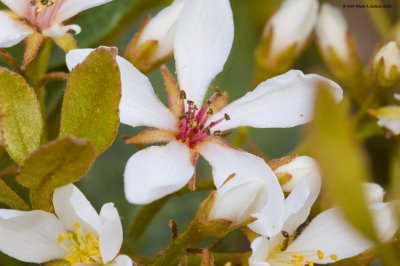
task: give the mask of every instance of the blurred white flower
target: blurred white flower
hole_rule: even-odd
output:
[[[120,118],[122,123],[135,127],[146,126],[153,128],[139,134],[135,138],[135,143],[148,144],[159,142],[169,142],[166,146],[155,146],[139,151],[130,158],[125,169],[125,191],[128,201],[138,204],[146,204],[161,198],[182,188],[195,175],[195,166],[199,153],[212,165],[214,181],[217,188],[221,187],[226,178],[232,174],[247,174],[250,168],[250,175],[259,176],[268,182],[268,203],[277,206],[282,205],[283,197],[281,189],[275,175],[262,159],[236,149],[220,138],[220,132],[242,126],[248,126],[264,128],[285,127],[292,127],[309,122],[312,118],[315,94],[319,83],[327,83],[330,90],[337,101],[342,99],[342,90],[339,85],[318,75],[305,75],[300,71],[292,71],[264,82],[251,92],[218,111],[212,105],[218,101],[219,93],[214,93],[207,101],[203,100],[210,83],[223,68],[233,42],[233,23],[229,0],[195,0],[185,2],[176,26],[174,50],[179,87],[172,91],[168,89],[169,110],[165,107],[157,97],[148,79],[122,57],[116,57],[121,72],[122,88],[122,98],[120,106]],[[92,49],[72,50],[67,55],[67,64],[70,70],[84,60]],[[279,221],[280,215],[274,215]],[[176,81],[168,81],[175,85]],[[272,207],[267,210],[276,211]]]
[[[48,212],[38,210],[30,211],[23,211],[0,209],[0,251],[21,261],[33,263],[43,263],[58,259],[63,259],[74,265],[101,265],[106,264],[110,266],[133,266],[130,258],[124,255],[117,256],[121,246],[123,235],[121,222],[118,212],[112,203],[104,204],[99,215],[79,189],[72,185],[68,185],[54,190],[53,203],[56,215]]]
[[[383,67],[384,71],[384,74],[387,79],[391,78],[393,72],[397,76],[400,72],[400,48],[398,44],[394,41],[391,41],[386,44],[381,48],[380,49],[375,56],[374,61],[375,68],[382,67]]]
[[[295,50],[299,53],[304,47],[311,35],[317,19],[318,5],[318,0],[305,0],[301,1],[295,0],[285,0],[278,11],[274,14],[267,24],[264,31],[264,37],[271,40],[270,53],[270,57],[275,57],[295,44]]]
[[[316,26],[317,38],[321,49],[324,55],[329,57],[330,50],[331,48],[342,61],[348,61],[350,52],[349,50],[348,33],[349,30],[347,22],[342,12],[339,8],[333,6],[325,2],[322,6]]]
[[[263,179],[256,177],[243,176],[239,175],[236,175],[228,180],[216,191],[216,195],[214,203],[209,215],[209,219],[225,219],[233,222],[233,225],[238,225],[244,222],[251,217],[251,215],[259,212],[264,207],[267,202],[268,185]]]
[[[318,196],[320,189],[320,176],[315,173],[310,173],[304,177],[290,193],[285,202],[285,218],[279,234],[269,235],[252,228],[251,229],[262,236],[254,240],[251,246],[253,253],[249,260],[250,266],[308,265],[332,263],[347,258],[355,256],[373,247],[373,243],[364,237],[345,220],[338,208],[333,208],[318,214],[310,223],[306,222],[312,206]],[[369,205],[372,215],[377,234],[382,241],[386,241],[394,235],[398,228],[396,220],[395,202],[387,203],[382,203],[381,198],[374,192],[380,191],[379,185],[365,184],[365,192],[368,196],[375,196],[369,198],[369,202],[376,202]],[[269,219],[265,215],[258,218],[257,222],[262,222]]]
[[[385,193],[384,189],[379,185],[375,183],[364,183],[363,186],[364,193],[368,203],[376,203],[383,202],[384,197]]]
[[[64,26],[63,22],[83,11],[90,8],[104,4],[113,0],[86,0],[84,1],[78,0],[2,0],[0,1],[10,8],[10,11],[0,11],[0,47],[4,48],[14,46],[28,36],[36,31],[41,33],[45,36],[54,37],[59,37],[71,30],[78,34],[81,30],[78,25],[68,25]]]
[[[137,44],[138,50],[142,44],[143,46],[148,42],[157,41],[157,50],[152,54],[153,60],[161,60],[166,57],[167,57],[173,53],[173,46],[175,30],[176,22],[184,4],[184,0],[174,0],[174,2],[169,6],[160,11],[159,13],[146,24],[143,30],[140,34]]]
[[[387,129],[395,135],[400,135],[400,106],[396,105],[389,105],[391,106],[387,106],[376,109],[369,110],[369,113],[377,118],[378,118],[378,125]],[[398,94],[394,94],[394,98],[397,100],[400,100]]]

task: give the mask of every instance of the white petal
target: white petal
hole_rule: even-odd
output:
[[[4,4],[20,17],[25,17],[28,11],[28,8],[30,8],[29,1],[25,0],[2,0],[0,1]]]
[[[100,250],[104,264],[106,264],[115,258],[119,251],[121,247],[123,239],[123,234],[121,221],[117,210],[112,203],[108,203],[103,206],[100,212],[100,217],[102,225],[99,236],[100,236]]]
[[[261,211],[264,214],[269,217],[268,221],[261,223],[254,222],[248,226],[254,231],[272,235],[280,231],[283,223],[284,213],[284,196],[278,181],[275,175],[266,163],[260,158],[246,152],[232,148],[226,145],[225,146],[218,144],[205,141],[199,145],[199,151],[204,158],[209,162],[212,167],[214,182],[218,189],[228,177],[234,173],[246,177],[258,177],[267,183],[267,203]]]
[[[214,204],[210,213],[210,219],[223,219],[231,221],[236,225],[241,223],[250,218],[252,214],[258,213],[265,205],[267,201],[267,185],[265,181],[257,177],[242,176],[241,174],[235,176],[225,184],[217,190]]]
[[[226,61],[232,46],[234,33],[233,21],[231,8],[228,0],[192,0],[186,1],[177,22],[174,46],[177,74],[181,89],[185,91],[188,98],[200,106],[209,85],[216,75],[221,72]]]
[[[162,10],[153,18],[150,21],[146,26],[142,33],[138,42],[138,46],[139,46],[149,41],[155,40],[158,41],[158,48],[154,56],[156,60],[161,59],[167,56],[173,52],[173,45],[175,33],[175,27],[178,16],[180,13],[184,4],[184,0],[175,0],[171,5],[167,7]]]
[[[172,114],[160,101],[155,94],[151,84],[147,77],[141,73],[131,64],[126,60],[119,56],[117,56],[117,62],[120,69],[122,86],[122,96],[120,106],[120,119],[122,123],[135,127],[138,126],[146,126],[175,131],[177,130],[177,122]],[[69,52],[66,57],[67,65],[70,71],[78,64],[84,61],[87,56],[94,50],[92,49],[77,49]]]
[[[292,45],[297,43],[301,48],[305,44],[311,33],[317,20],[318,4],[318,0],[305,0],[301,1],[291,0],[286,0],[278,11],[274,15],[266,26],[265,34],[266,34],[271,26],[273,29],[273,36],[270,53],[275,55]]]
[[[76,34],[78,34],[81,32],[81,28],[77,25],[68,25],[64,26],[60,24],[54,23],[53,23],[51,27],[48,28],[43,31],[43,35],[50,37],[61,37],[65,35],[67,33],[71,31],[72,31]]]
[[[355,256],[372,247],[372,243],[367,240],[346,223],[337,209],[331,209],[318,215],[306,228],[301,234],[288,248],[285,252],[295,252],[301,254],[307,254],[305,259],[311,259],[318,263],[328,263],[333,261],[328,257],[335,254],[339,260]],[[319,259],[317,255],[318,250],[322,251],[325,255],[323,259]]]
[[[59,234],[66,232],[62,223],[53,214],[42,211],[30,211],[9,219],[4,220],[0,219],[0,251],[21,261],[35,263],[43,263],[51,260],[64,258],[63,257],[67,254],[58,243],[57,240]]]
[[[249,266],[270,266],[270,265],[266,260],[267,257],[269,253],[269,251],[271,247],[269,239],[266,237],[257,237],[251,244],[252,254],[249,259]]]
[[[86,10],[109,2],[113,0],[84,0],[86,1],[78,0],[65,0],[60,8],[56,17],[56,22],[60,23],[72,17],[85,10]]]
[[[96,236],[99,234],[101,226],[101,222],[99,217],[96,211],[80,190],[72,184],[57,188],[54,192],[53,199],[53,203],[56,214],[68,229],[72,230],[74,229],[73,225],[78,222],[82,228],[86,231],[93,232]]]
[[[120,255],[120,257],[119,255],[111,265],[112,266],[132,266],[133,264],[132,260],[128,256],[124,255]]]
[[[294,190],[302,179],[310,173],[314,173],[318,174],[319,172],[318,166],[316,161],[312,158],[307,156],[299,156],[292,160],[292,161],[277,168],[274,171],[277,175],[282,174],[290,174],[291,176],[290,181],[283,185],[282,188],[284,192],[290,192]]]
[[[283,231],[285,231],[292,235],[298,227],[304,223],[308,217],[310,213],[311,209],[319,194],[321,186],[321,179],[318,173],[310,173],[302,179],[286,199],[285,204],[285,222],[283,227]]]
[[[343,92],[341,88],[337,83],[318,75],[314,74],[305,75],[300,71],[296,70],[292,70],[284,74],[277,76],[262,83],[253,91],[248,93],[244,96],[225,107],[212,118],[214,121],[224,117],[224,113],[230,116],[230,121],[225,121],[213,127],[213,130],[226,130],[242,126],[248,126],[262,128],[283,128],[292,127],[306,123],[312,119],[316,92],[320,83],[326,84],[337,102],[343,98]]]
[[[396,135],[400,135],[400,119],[396,118],[382,118],[378,120],[378,125],[382,127],[384,127],[389,130],[394,134]]]
[[[379,64],[380,60],[384,60],[384,70],[386,78],[389,78],[391,70],[393,67],[397,69],[397,73],[398,72],[400,71],[400,45],[395,42],[396,41],[391,41],[386,44],[379,50],[375,56],[374,61],[375,64]]]
[[[363,183],[363,189],[366,196],[368,202],[371,203],[376,203],[383,202],[383,200],[385,192],[384,190],[379,184],[375,183]]]
[[[125,184],[125,194],[129,202],[136,204],[147,204],[161,198],[178,190],[188,183],[194,173],[194,168],[189,149],[185,144],[177,141],[173,141],[165,146],[153,146],[135,153],[129,160],[126,165],[124,176]]]
[[[324,48],[324,53],[328,53],[329,46],[331,47],[341,59],[347,61],[349,54],[348,43],[347,39],[348,27],[347,21],[342,11],[338,8],[331,5],[327,3],[324,3],[321,8],[320,14],[318,20],[316,24],[316,31],[318,40],[323,50]]]
[[[395,100],[400,101],[400,94],[399,93],[395,93],[394,95],[394,99],[397,99]]]
[[[399,201],[394,201],[386,203],[375,203],[370,205],[370,209],[372,213],[373,218],[376,231],[379,238],[383,241],[387,241],[392,238],[399,228],[397,221],[397,213],[399,206]]]
[[[10,17],[9,13],[4,12],[0,11],[0,48],[7,48],[15,45],[20,42],[33,32],[31,28],[16,20]]]
[[[7,219],[16,217],[26,213],[25,211],[14,210],[6,209],[0,209],[0,219]]]

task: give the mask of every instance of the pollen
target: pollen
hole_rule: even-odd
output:
[[[323,251],[319,250],[317,251],[317,255],[319,259],[323,259],[325,256]]]
[[[58,239],[58,243],[59,243],[68,250],[69,253],[64,259],[74,266],[74,265],[83,263],[84,264],[88,264],[101,262],[101,257],[98,238],[89,232],[83,232],[79,223],[78,222],[73,224],[73,231],[63,234],[59,234]]]
[[[312,260],[307,260],[306,263],[308,266],[314,266],[314,261]]]
[[[332,254],[331,253],[330,258],[332,261],[336,261],[338,258],[338,257],[336,254]]]

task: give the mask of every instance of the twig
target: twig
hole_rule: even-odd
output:
[[[1,170],[0,171],[0,178],[8,176],[15,175],[18,173],[18,165],[14,164],[11,165]]]

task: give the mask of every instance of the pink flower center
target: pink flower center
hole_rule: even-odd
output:
[[[38,32],[40,32],[50,27],[55,19],[58,12],[60,8],[63,4],[65,0],[26,0],[29,1],[30,7],[27,12],[26,18],[28,22],[35,26]]]
[[[186,93],[181,90],[182,114],[180,118],[180,122],[179,126],[180,132],[177,136],[177,139],[188,144],[191,147],[202,141],[206,137],[211,135],[211,129],[218,124],[226,120],[230,120],[229,114],[225,114],[224,117],[212,122],[208,123],[209,116],[213,116],[214,112],[211,106],[221,94],[221,93],[217,91],[208,99],[204,105],[198,108],[194,102],[186,99]],[[216,135],[221,135],[221,131],[214,131],[213,134]]]

